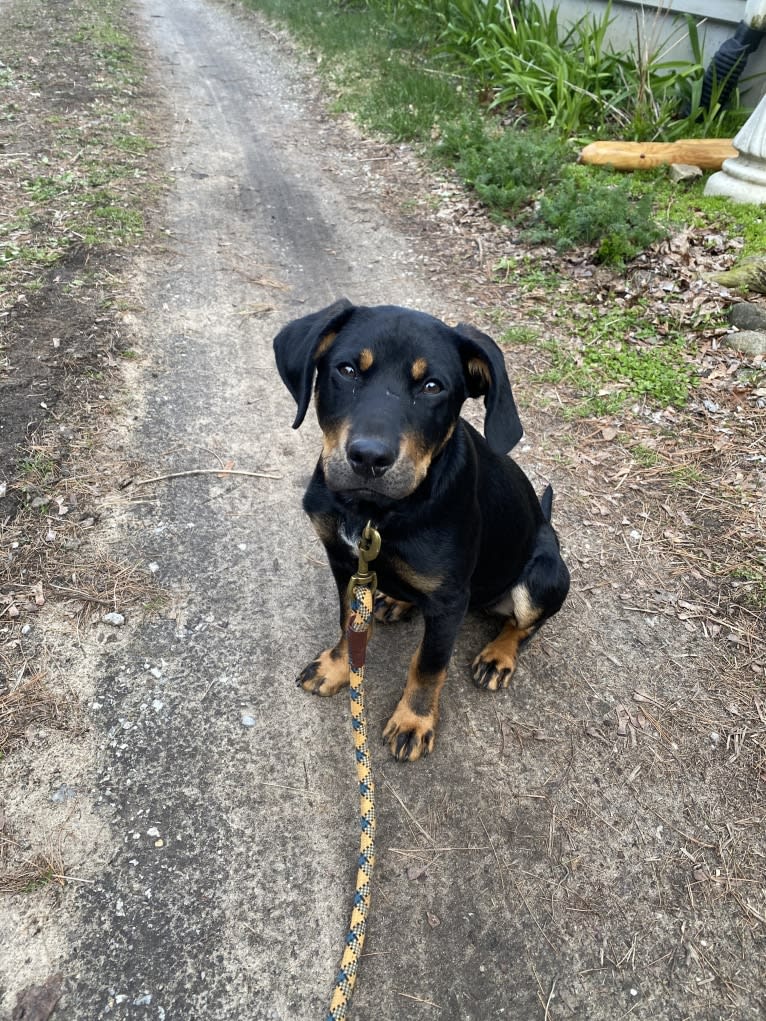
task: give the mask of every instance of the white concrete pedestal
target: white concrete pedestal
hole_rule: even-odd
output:
[[[721,195],[741,203],[766,204],[766,96],[764,96],[732,142],[740,154],[736,157],[725,160],[720,171],[712,175],[707,182],[704,193],[710,196]]]

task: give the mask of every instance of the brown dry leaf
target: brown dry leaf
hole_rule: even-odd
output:
[[[47,1021],[51,1016],[62,993],[63,979],[62,974],[56,974],[47,979],[43,984],[38,986],[32,985],[21,991],[17,996],[17,1001],[12,1016],[12,1021]]]
[[[631,722],[631,716],[629,711],[621,704],[616,707],[617,723],[618,721],[617,732],[618,736],[625,737],[628,733],[628,728]]]
[[[412,881],[424,881],[427,877],[427,871],[425,866],[419,865],[413,865],[408,867],[407,872],[408,879]]]

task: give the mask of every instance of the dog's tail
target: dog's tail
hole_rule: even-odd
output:
[[[552,485],[549,484],[542,495],[540,502],[542,511],[546,522],[550,523],[552,515],[553,493]]]

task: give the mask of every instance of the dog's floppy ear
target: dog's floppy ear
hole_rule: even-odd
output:
[[[316,362],[356,307],[344,297],[324,309],[288,323],[278,334],[273,342],[277,367],[281,377],[297,404],[297,413],[293,426],[296,430],[303,421],[310,401]]]
[[[459,338],[459,344],[469,395],[473,397],[484,396],[486,410],[484,428],[485,437],[492,450],[498,453],[507,453],[516,445],[523,435],[523,428],[518,414],[501,350],[491,338],[474,327],[460,322],[454,329]]]

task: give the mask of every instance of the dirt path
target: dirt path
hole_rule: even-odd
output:
[[[4,966],[4,1005],[9,1015],[18,990],[51,969],[66,976],[56,1019],[308,1020],[322,1016],[334,976],[350,904],[356,853],[355,781],[346,701],[309,699],[294,688],[293,676],[331,636],[335,618],[333,584],[299,503],[319,445],[314,423],[292,433],[293,405],[272,364],[271,339],[282,322],[346,294],[361,303],[397,302],[453,318],[464,310],[419,269],[421,253],[361,185],[371,169],[349,141],[306,100],[306,84],[271,34],[234,10],[199,0],[143,0],[142,10],[172,119],[166,249],[150,255],[136,273],[144,309],[133,322],[145,359],[129,432],[115,439],[153,475],[225,463],[272,472],[278,479],[191,478],[142,488],[116,512],[114,541],[137,547],[171,594],[166,614],[85,640],[81,686],[90,699],[92,771],[79,779],[98,854],[58,903],[18,906],[14,950]],[[725,694],[732,675],[713,647],[677,621],[631,611],[617,596],[658,573],[633,553],[629,563],[578,513],[578,480],[554,469],[558,518],[575,583],[571,600],[524,655],[513,690],[492,697],[471,686],[467,666],[488,632],[485,620],[469,620],[457,645],[436,754],[409,769],[392,764],[382,743],[373,745],[379,790],[380,850],[369,942],[355,1001],[355,1016],[379,1019],[440,1018],[756,1018],[764,1011],[764,808],[751,766],[702,720],[709,684]],[[420,630],[417,622],[379,633],[370,655],[368,707],[373,735],[379,733],[396,699]],[[520,459],[539,485],[544,474],[534,452],[541,425],[522,413],[528,434]]]

